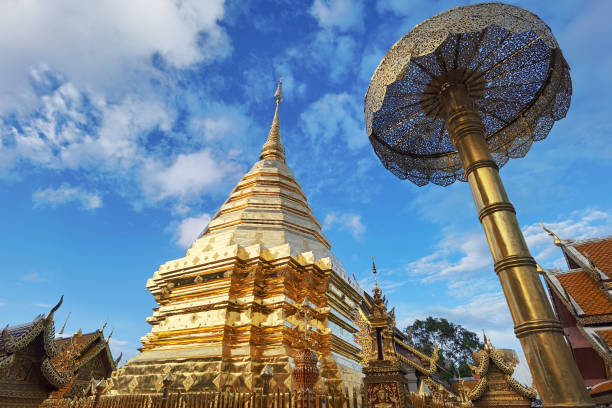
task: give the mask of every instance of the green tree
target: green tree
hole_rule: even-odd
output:
[[[472,353],[477,350],[483,348],[483,344],[479,339],[476,333],[470,331],[443,318],[428,317],[424,320],[415,320],[413,324],[406,327],[404,330],[408,337],[409,342],[412,346],[426,354],[431,355],[436,344],[439,348],[439,357],[438,364],[445,368],[446,372],[442,371],[440,376],[447,378],[457,375],[462,376],[470,376],[471,372],[467,363],[472,361]]]

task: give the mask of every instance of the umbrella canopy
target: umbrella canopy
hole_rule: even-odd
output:
[[[568,66],[549,27],[533,13],[518,7],[499,3],[486,3],[455,8],[437,15],[416,26],[393,46],[380,63],[373,76],[365,98],[365,121],[370,142],[384,166],[401,179],[408,179],[420,186],[430,182],[446,186],[457,180],[465,181],[462,163],[446,129],[441,100],[445,88],[461,82],[465,85],[485,128],[485,138],[495,161],[500,168],[511,158],[524,157],[534,141],[545,139],[555,122],[564,117],[569,107],[572,89]]]

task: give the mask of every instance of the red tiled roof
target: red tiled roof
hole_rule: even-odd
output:
[[[607,240],[596,242],[573,246],[583,254],[588,254],[594,262],[595,266],[601,270],[605,274],[612,279],[612,240]]]
[[[612,347],[612,330],[600,330],[602,331],[598,331],[598,332],[610,347]]]
[[[586,272],[581,271],[572,273],[562,274],[556,276],[560,283],[569,294],[579,305],[586,315],[597,315],[612,314],[612,303],[604,291]]]

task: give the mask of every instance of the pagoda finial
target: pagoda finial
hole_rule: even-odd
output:
[[[375,288],[378,289],[377,276],[377,272],[373,256],[372,254],[372,271],[374,276],[375,284]]]
[[[548,233],[548,234],[554,238],[554,244],[557,246],[562,246],[562,242],[554,232],[553,232],[544,225],[543,222],[540,222],[542,229]]]
[[[276,101],[276,108],[273,120],[267,140],[263,146],[260,156],[260,160],[266,159],[279,160],[285,163],[285,158],[284,149],[281,142],[280,133],[279,120],[278,118],[279,106],[282,100],[282,76],[278,84],[274,97]]]
[[[276,101],[277,105],[281,103],[279,102],[282,102],[282,75],[279,80],[279,81],[274,97]]]

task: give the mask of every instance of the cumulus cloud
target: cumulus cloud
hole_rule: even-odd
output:
[[[208,148],[197,152],[178,155],[169,166],[165,166],[158,161],[152,159],[147,162],[142,170],[143,187],[146,194],[156,200],[162,200],[172,196],[184,199],[199,195],[218,186],[228,177],[238,176],[240,168],[233,162],[214,157],[212,151]]]
[[[310,10],[310,12],[317,21],[321,27],[328,28],[336,28],[342,31],[347,31],[353,29],[359,29],[363,28],[363,2],[360,0],[315,0]]]
[[[312,104],[300,115],[300,124],[306,135],[318,144],[322,141],[330,143],[333,139],[339,138],[343,139],[350,149],[357,149],[365,146],[368,141],[364,130],[362,110],[358,102],[358,99],[346,93],[328,93]]]
[[[45,189],[36,191],[33,195],[34,207],[47,206],[55,207],[58,205],[73,202],[79,203],[82,209],[89,210],[93,210],[102,207],[102,197],[97,193],[85,191],[78,187],[74,187],[67,183],[63,183],[57,188],[50,187]]]
[[[325,229],[330,229],[337,226],[340,230],[346,230],[350,231],[355,238],[360,238],[365,231],[365,227],[362,222],[360,215],[352,213],[344,213],[340,214],[336,213],[330,213],[326,215],[324,220],[323,227]]]
[[[186,249],[189,248],[204,230],[212,218],[209,213],[204,213],[197,216],[187,218],[181,221],[175,233],[175,237],[177,244]]]
[[[59,0],[52,3],[41,0],[0,2],[0,38],[6,39],[0,43],[3,61],[0,71],[0,94],[10,98],[27,86],[27,78],[22,74],[35,65],[46,64],[64,73],[79,85],[105,85],[112,86],[115,81],[127,79],[129,71],[145,70],[152,56],[158,55],[174,67],[185,67],[195,63],[225,56],[231,52],[230,40],[219,23],[224,17],[224,0],[199,1],[193,0],[174,1],[170,0],[135,0],[128,2],[117,0],[90,3],[74,0]]]
[[[342,83],[346,78],[347,73],[351,71],[356,57],[356,52],[357,44],[353,37],[346,35],[337,35],[333,32],[328,30],[322,30],[317,33],[306,54],[310,60],[306,62],[322,69],[328,72],[329,79],[336,83]]]
[[[0,121],[0,145],[4,144],[4,154],[13,159],[3,164],[5,172],[20,162],[28,162],[36,165],[58,169],[83,167],[88,168],[100,166],[110,169],[120,168],[124,170],[132,167],[140,161],[144,134],[152,129],[168,130],[172,121],[164,106],[157,100],[141,96],[129,95],[116,103],[109,103],[99,95],[81,91],[70,82],[63,82],[59,74],[46,67],[37,67],[35,75],[59,82],[55,88],[41,95],[39,110],[34,113],[15,116],[13,121]]]
[[[219,151],[247,145],[241,141],[252,127],[252,121],[239,108],[210,102],[205,114],[188,122],[189,133],[176,136],[171,131],[176,122],[176,114],[159,98],[145,92],[141,95],[129,94],[112,103],[95,93],[83,91],[48,67],[38,67],[33,74],[45,87],[47,82],[56,84],[40,96],[41,107],[36,113],[13,116],[11,120],[0,121],[0,176],[19,172],[24,165],[55,169],[94,172],[96,182],[102,177],[119,181],[113,187],[139,201],[144,197],[151,203],[171,198],[182,200],[191,199],[214,188],[226,179],[232,179],[238,168],[234,162],[216,158],[212,147],[202,148],[206,142]],[[99,195],[66,184],[58,188],[39,191],[34,194],[35,204],[55,205],[77,200],[85,209],[95,209],[103,204]]]

